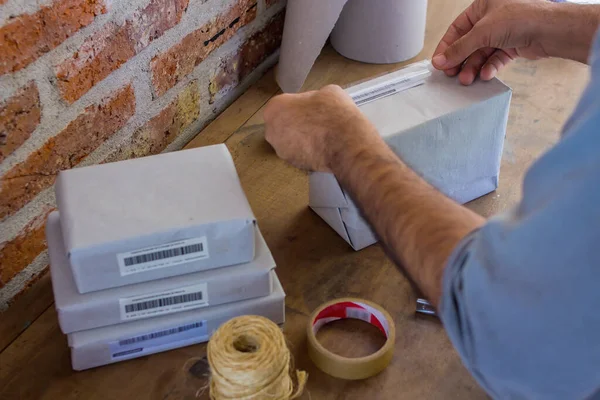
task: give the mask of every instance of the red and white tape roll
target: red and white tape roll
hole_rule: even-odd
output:
[[[381,307],[366,300],[350,298],[344,298],[328,302],[317,308],[311,316],[307,330],[309,355],[313,362],[323,371],[335,377],[352,380],[367,378],[377,374],[387,367],[392,359],[393,355],[395,339],[395,325],[390,315]],[[381,333],[386,337],[386,342],[378,351],[368,356],[357,358],[346,358],[333,353],[323,347],[316,338],[316,334],[322,326],[332,321],[346,318],[359,319],[369,323],[378,328]]]

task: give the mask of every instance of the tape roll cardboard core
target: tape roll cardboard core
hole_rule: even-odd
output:
[[[352,298],[345,298],[331,301],[320,306],[312,313],[307,329],[309,356],[316,366],[324,372],[338,378],[351,380],[364,379],[376,375],[388,366],[392,359],[395,341],[395,324],[388,312],[376,304],[365,300]],[[385,344],[376,352],[365,357],[353,358],[343,357],[332,352],[323,347],[316,337],[318,330],[324,325],[334,320],[352,318],[362,320],[375,326],[386,338]]]

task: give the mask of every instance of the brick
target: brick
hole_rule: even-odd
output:
[[[135,52],[133,45],[129,40],[125,27],[121,28],[109,22],[101,31],[89,38],[75,54],[57,67],[56,72],[58,86],[62,96],[68,103],[72,103],[78,99],[97,83],[134,56]]]
[[[113,97],[105,99],[97,105],[90,106],[63,130],[55,136],[49,139],[41,148],[34,152],[23,162],[15,166],[2,177],[0,188],[0,219],[11,215],[35,197],[40,192],[53,184],[59,170],[72,168],[121,128],[135,112],[135,99],[132,87],[128,85],[120,90]]]
[[[47,246],[45,238],[45,225],[47,216],[54,209],[48,208],[22,229],[16,237],[10,241],[0,244],[0,288],[7,283],[16,275],[31,263]]]
[[[200,111],[200,100],[197,80],[193,81],[180,93],[176,99],[172,102],[156,116],[148,121],[145,125],[138,129],[127,142],[119,147],[116,152],[110,155],[104,162],[111,162],[157,154],[161,152],[182,132],[193,122],[198,118]]]
[[[80,29],[90,24],[96,16],[107,11],[105,0],[56,0],[52,3],[43,7],[38,11],[32,14],[26,14],[15,17],[12,21],[0,27],[0,74],[17,71],[25,67],[42,55],[52,50]]]
[[[154,40],[160,37],[169,29],[178,24],[188,5],[188,0],[153,0],[142,10],[135,13],[121,26],[111,23],[107,24],[102,30],[86,39],[80,49],[56,68],[56,74],[61,95],[67,102],[72,103],[78,99],[95,85],[145,48]]]
[[[39,95],[35,82],[31,82],[0,106],[0,163],[10,154],[24,143],[39,124],[41,116],[41,109]]]
[[[198,29],[190,33],[177,44],[166,51],[154,57],[151,62],[152,80],[156,96],[160,96],[187,75],[193,71],[194,67],[201,63],[210,53],[228,40],[242,27],[255,19],[257,6],[256,0],[238,0],[229,9]]]
[[[128,33],[135,47],[136,53],[144,49],[154,40],[160,37],[165,32],[179,23],[188,6],[189,0],[152,0],[144,10],[135,14],[133,18],[129,19]]]
[[[238,50],[234,56],[223,61],[209,83],[210,103],[214,102],[215,98],[219,95],[221,95],[235,87],[270,55],[280,47],[283,30],[284,18],[284,12],[281,12],[272,18],[265,27],[251,36]]]

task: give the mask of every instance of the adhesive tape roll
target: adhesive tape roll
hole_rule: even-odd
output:
[[[364,379],[376,375],[388,366],[392,359],[395,341],[395,325],[390,315],[381,307],[371,302],[365,300],[352,298],[342,298],[325,303],[316,309],[311,316],[307,329],[309,356],[316,366],[324,372],[335,377],[350,380]],[[333,353],[323,347],[316,338],[316,334],[322,326],[332,321],[346,318],[359,319],[368,322],[378,328],[386,336],[386,342],[378,351],[368,356],[357,358],[347,358]]]

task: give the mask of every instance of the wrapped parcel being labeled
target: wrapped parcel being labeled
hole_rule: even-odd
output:
[[[440,71],[425,73],[426,64],[419,63],[346,89],[394,152],[409,166],[428,182],[444,194],[460,203],[465,203],[495,190],[498,186],[500,167],[512,90],[497,79],[486,82],[478,80],[468,87],[460,84],[457,79],[447,77]],[[312,173],[309,179],[309,206],[355,249],[359,250],[374,243],[377,239],[347,194],[331,173]]]

